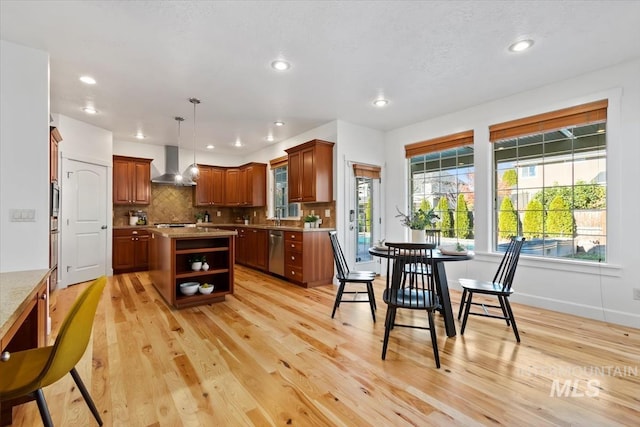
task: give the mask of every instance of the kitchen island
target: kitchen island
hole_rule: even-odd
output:
[[[151,234],[149,251],[149,264],[150,276],[155,287],[169,305],[179,308],[224,301],[225,295],[233,293],[234,276],[235,231],[212,228],[148,228]],[[201,284],[208,283],[213,285],[214,289],[211,294],[202,294],[198,293],[188,296],[180,292],[180,284],[186,282],[197,282]],[[196,257],[205,257],[209,268],[205,270],[192,271],[190,260]]]

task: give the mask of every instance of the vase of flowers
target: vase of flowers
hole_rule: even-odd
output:
[[[440,217],[434,213],[434,208],[427,211],[420,208],[412,212],[408,215],[403,213],[396,207],[398,214],[396,217],[400,218],[401,224],[407,227],[411,230],[411,241],[414,243],[426,243],[426,238],[425,229],[428,227],[432,227],[436,220]]]

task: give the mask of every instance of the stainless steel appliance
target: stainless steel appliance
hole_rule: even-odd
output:
[[[60,188],[56,182],[51,182],[51,197],[50,216],[57,218],[59,214],[60,204]]]
[[[280,230],[269,230],[269,272],[279,275],[284,276],[284,232]]]

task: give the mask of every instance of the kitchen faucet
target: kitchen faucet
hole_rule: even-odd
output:
[[[280,212],[277,208],[276,210],[276,214],[275,223],[276,226],[280,226],[281,225]]]

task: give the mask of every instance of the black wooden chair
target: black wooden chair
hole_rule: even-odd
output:
[[[350,303],[369,303],[374,323],[376,321],[375,312],[377,308],[374,295],[373,282],[377,273],[370,271],[350,271],[344,255],[338,240],[336,231],[330,231],[329,235],[332,247],[336,269],[336,277],[340,283],[332,311],[331,318],[334,318],[335,313],[341,302]],[[346,291],[344,286],[348,283],[365,284],[367,299],[357,298],[365,293],[360,290],[352,290]],[[344,294],[353,295],[353,299],[343,299]]]
[[[426,239],[426,243],[436,244],[436,247],[440,246],[441,238],[441,230],[439,229],[434,229],[427,228],[425,231]]]
[[[383,296],[383,300],[387,305],[387,310],[385,324],[385,332],[381,359],[385,360],[390,332],[395,326],[430,330],[432,344],[436,366],[440,369],[440,364],[436,331],[434,323],[434,312],[439,306],[439,301],[436,291],[434,275],[426,273],[434,270],[433,254],[434,244],[416,243],[387,243],[389,249],[386,286]],[[396,313],[398,309],[421,310],[427,313],[429,327],[423,326],[402,324],[396,323]]]
[[[514,292],[512,286],[521,250],[525,240],[525,237],[512,237],[496,273],[492,281],[483,281],[472,279],[461,279],[459,280],[463,290],[458,317],[459,320],[464,308],[464,315],[461,328],[461,335],[463,335],[469,315],[488,317],[502,319],[506,321],[507,326],[511,326],[514,332],[517,342],[520,342],[520,338],[511,306],[508,299]],[[493,296],[497,297],[499,305],[472,302],[473,294],[479,294]],[[471,305],[482,306],[482,312],[470,312]],[[489,311],[487,307],[501,310],[502,315],[498,315]]]

